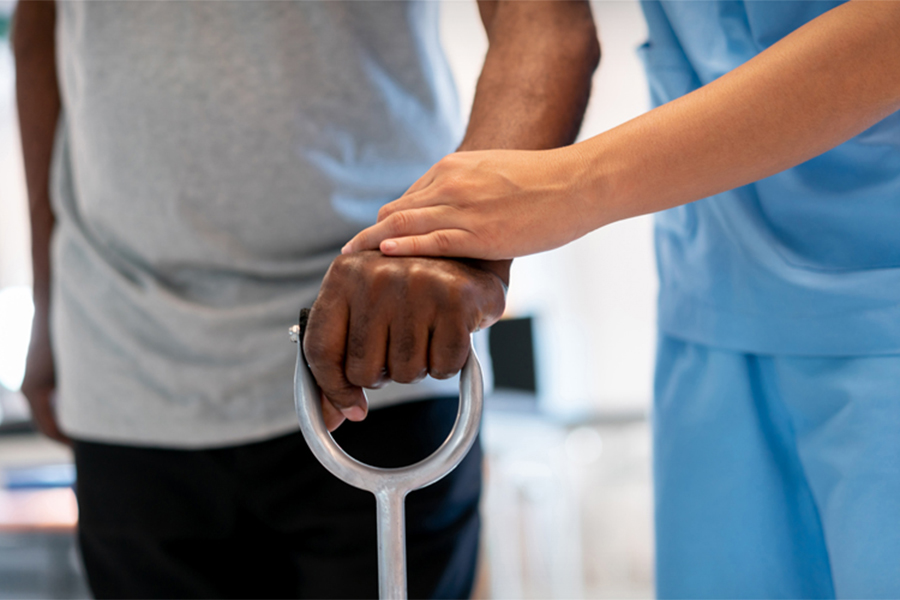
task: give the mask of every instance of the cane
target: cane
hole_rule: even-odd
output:
[[[460,400],[456,421],[447,439],[431,456],[413,465],[390,469],[374,467],[360,462],[348,455],[337,445],[324,423],[321,405],[321,393],[303,356],[302,341],[309,309],[302,309],[299,324],[290,329],[291,338],[298,346],[294,383],[295,404],[301,431],[312,452],[327,470],[346,483],[374,494],[376,499],[378,547],[379,594],[381,599],[406,600],[407,592],[404,501],[407,493],[427,486],[441,479],[458,466],[474,443],[479,429],[483,405],[483,379],[481,367],[471,343],[468,359],[460,375]]]

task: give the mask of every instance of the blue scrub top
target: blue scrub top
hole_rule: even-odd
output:
[[[860,355],[900,353],[900,111],[829,152],[793,168],[749,185],[658,214],[656,224],[657,256],[661,282],[659,316],[663,333],[717,347],[764,354],[827,355]],[[689,2],[644,0],[642,4],[649,28],[649,42],[640,49],[648,73],[654,105],[663,104],[698,88],[747,61],[799,27],[842,2],[703,1]]]

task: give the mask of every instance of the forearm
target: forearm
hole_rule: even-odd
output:
[[[577,205],[575,214],[591,215],[580,234],[611,222],[687,203],[770,176],[812,158],[844,142],[900,108],[900,2],[850,2],[827,13],[789,35],[747,63],[706,86],[597,137],[559,152],[568,152],[567,168],[560,174],[577,185],[572,197]]]
[[[62,443],[70,443],[69,439],[61,430],[55,414],[54,395],[56,376],[52,352],[49,320],[50,304],[50,240],[55,222],[50,203],[50,169],[55,133],[60,111],[60,101],[56,75],[55,50],[55,6],[53,2],[23,1],[18,4],[12,27],[12,41],[16,70],[16,95],[31,221],[33,278],[35,311],[22,390],[29,403],[33,420],[42,433]]]
[[[551,149],[571,144],[577,136],[589,98],[592,76],[600,57],[600,48],[590,8],[586,2],[571,1],[532,2],[503,1],[478,3],[489,42],[489,47],[478,83],[467,130],[459,151],[495,149]],[[481,267],[495,274],[508,286],[511,260],[496,261],[474,261]]]
[[[21,2],[17,8],[12,30],[12,44],[15,58],[17,104],[31,220],[32,254],[36,324],[43,327],[49,309],[50,289],[50,240],[55,223],[50,204],[50,169],[55,133],[60,111],[60,100],[56,72],[54,32],[55,24],[55,5],[51,2]]]
[[[599,61],[599,45],[589,5],[584,1],[552,1],[546,2],[499,1],[478,3],[488,37],[489,47],[478,83],[466,135],[459,149],[463,151],[493,149],[547,149],[571,144],[577,135],[588,100],[592,75]]]

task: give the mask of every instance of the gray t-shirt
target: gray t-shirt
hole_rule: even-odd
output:
[[[393,199],[459,142],[461,131],[453,81],[439,43],[436,2],[154,2],[60,2],[57,41],[63,108],[54,164],[54,206],[58,219],[53,245],[53,329],[62,428],[79,439],[173,447],[210,447],[258,440],[297,429],[292,402],[293,345],[286,334],[300,307],[312,304],[326,269],[349,237],[374,220],[380,205]],[[369,397],[374,406],[407,399],[456,394],[456,383],[428,380],[416,386],[391,386]]]

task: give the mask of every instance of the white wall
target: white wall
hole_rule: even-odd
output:
[[[0,288],[16,285],[30,285],[31,278],[29,256],[30,237],[28,233],[27,204],[16,120],[14,92],[14,83],[12,59],[8,44],[4,41],[0,41]]]
[[[656,280],[651,237],[651,218],[643,217],[611,225],[556,251],[515,260],[509,300],[510,315],[534,315],[538,320],[541,399],[549,410],[562,412],[635,410],[647,407],[650,397],[655,331]],[[646,39],[646,27],[636,0],[592,2],[604,56],[594,80],[592,96],[580,138],[596,135],[644,112],[649,104],[645,78],[634,49]],[[464,114],[469,110],[487,44],[474,0],[443,0],[442,38],[456,76]]]

